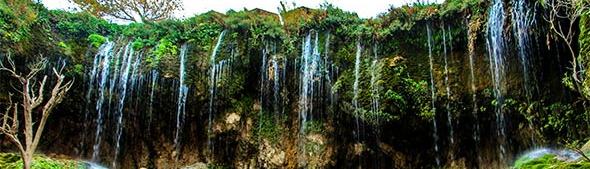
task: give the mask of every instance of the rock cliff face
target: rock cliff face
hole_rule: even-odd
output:
[[[578,110],[580,105],[573,104],[577,96],[561,84],[571,57],[565,54],[563,44],[547,36],[547,26],[541,18],[543,9],[523,1],[497,2],[471,1],[395,8],[374,19],[359,19],[353,14],[328,5],[320,9],[298,8],[278,14],[257,9],[223,14],[211,12],[184,20],[122,26],[123,33],[102,34],[109,39],[98,46],[89,45],[67,56],[72,65],[82,65],[83,71],[72,76],[76,78],[76,86],[52,117],[46,130],[40,150],[88,159],[106,166],[118,168],[204,168],[206,164],[234,168],[419,168],[439,167],[462,168],[501,168],[511,163],[515,155],[535,145],[550,142],[562,136],[560,132],[571,128],[540,126],[548,122],[543,117]],[[79,37],[78,46],[89,44],[84,37]],[[2,150],[11,148],[3,141]],[[506,13],[498,14],[492,11],[502,9]],[[586,132],[586,126],[577,128]]]

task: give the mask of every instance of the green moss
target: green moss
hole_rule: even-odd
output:
[[[588,162],[567,162],[561,161],[557,159],[555,154],[547,154],[539,158],[533,159],[528,158],[530,157],[525,157],[517,160],[514,165],[513,168],[520,169],[541,169],[545,168],[566,169],[576,169],[580,168],[581,169],[590,167],[590,163]]]

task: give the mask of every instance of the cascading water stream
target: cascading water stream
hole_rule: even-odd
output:
[[[99,95],[95,109],[96,109],[97,113],[96,124],[97,126],[95,139],[95,143],[93,147],[93,151],[92,162],[98,162],[98,158],[100,149],[102,128],[103,120],[103,115],[102,106],[105,100],[105,94],[104,90],[106,89],[107,81],[109,76],[109,72],[111,63],[111,59],[112,53],[115,47],[115,43],[110,41],[104,44],[99,48],[99,52],[95,55],[95,60],[101,60],[98,62],[94,62],[93,69],[93,75],[92,81],[97,75],[95,70],[101,68],[100,75],[100,81],[98,81],[98,89],[97,91]],[[94,84],[94,81],[89,82]],[[92,94],[88,94],[89,97]]]
[[[505,74],[504,69],[504,56],[505,52],[504,50],[505,46],[503,30],[504,26],[505,14],[502,0],[494,0],[492,5],[489,11],[490,11],[486,29],[487,41],[487,45],[489,56],[490,68],[492,79],[493,92],[495,97],[497,131],[498,137],[498,145],[500,150],[499,155],[500,161],[504,161],[504,155],[506,152],[505,145],[506,139],[504,114],[502,105],[504,101],[502,96],[504,91],[503,87]]]
[[[447,124],[449,128],[449,135],[450,145],[454,144],[454,130],[452,122],[452,114],[450,105],[451,93],[449,80],[448,57],[447,49],[446,32],[444,28],[444,23],[442,27],[443,37],[443,52],[445,67],[444,65],[445,73],[445,78],[444,80],[446,88],[446,94],[447,100],[445,106],[446,106],[447,116]],[[451,159],[453,159],[453,155],[451,152]]]
[[[373,50],[374,54],[374,56],[371,67],[371,87],[370,87],[372,91],[371,98],[371,108],[372,112],[377,113],[379,112],[380,107],[380,98],[379,91],[380,93],[379,87],[380,87],[378,82],[381,77],[381,68],[378,62],[379,62],[379,58],[377,53],[378,51],[378,44],[379,43],[375,42]],[[377,124],[379,121],[378,116],[376,116],[374,120]]]
[[[109,140],[113,140],[114,149],[113,160],[111,166],[116,169],[117,160],[119,154],[121,137],[123,133],[123,120],[125,104],[128,99],[128,93],[132,93],[129,97],[132,97],[133,92],[136,88],[141,86],[140,82],[141,78],[138,68],[141,60],[141,53],[136,53],[131,46],[132,42],[128,42],[123,48],[117,48],[114,42],[108,41],[100,47],[98,52],[95,56],[94,64],[91,72],[90,85],[91,87],[86,96],[88,100],[92,100],[93,95],[92,92],[98,93],[95,109],[97,113],[96,122],[96,128],[95,143],[93,146],[93,152],[92,159],[95,163],[99,161],[100,149],[103,140],[103,128],[114,129],[114,138]],[[114,117],[114,122],[104,121],[108,117]],[[95,91],[94,86],[98,87]]]
[[[265,47],[266,48],[262,49],[262,63],[261,70],[260,75],[261,73],[260,86],[260,103],[259,120],[261,121],[259,124],[258,130],[259,132],[262,131],[263,110],[264,108],[264,99],[265,83],[267,74],[267,60],[268,46],[268,42],[265,43]],[[259,140],[261,139],[260,137]]]
[[[97,71],[100,66],[100,65],[102,58],[101,56],[105,56],[104,52],[113,50],[113,45],[115,43],[106,43],[102,45],[101,45],[98,50],[99,51],[96,55],[93,62],[93,66],[91,71],[90,74],[90,79],[88,83],[88,91],[86,95],[86,100],[84,121],[90,121],[90,109],[92,94],[94,90],[95,84],[95,80],[98,76]],[[85,136],[85,132],[81,132],[81,136],[80,147],[84,149]],[[84,151],[80,151],[80,157],[82,157]],[[84,123],[84,128],[88,127],[86,123]],[[111,42],[108,39],[107,42]]]
[[[359,77],[360,67],[361,57],[362,47],[360,41],[361,40],[358,40],[356,46],[357,47],[355,63],[355,80],[353,86],[353,100],[352,102],[355,109],[356,125],[356,129],[357,141],[360,141],[360,135],[361,137],[360,130],[359,111],[358,97],[360,96],[358,95],[359,89]]]
[[[522,64],[525,95],[528,103],[530,103],[531,97],[532,97],[530,80],[529,77],[529,61],[528,57],[531,46],[531,39],[529,33],[531,26],[534,22],[534,18],[533,13],[528,7],[528,6],[524,0],[518,0],[512,4],[512,24],[515,37],[517,44],[518,53]]]
[[[214,123],[213,118],[213,112],[214,110],[213,105],[216,87],[216,82],[217,84],[216,78],[218,78],[217,72],[220,71],[218,68],[222,67],[223,63],[220,64],[222,65],[215,64],[216,62],[216,55],[219,48],[222,42],[223,37],[225,33],[225,30],[220,33],[220,34],[216,45],[212,53],[209,64],[211,65],[210,72],[210,80],[209,78],[210,85],[209,94],[210,92],[209,105],[209,115],[208,134],[209,136],[213,134],[212,132],[212,128]],[[210,154],[213,154],[214,150],[212,146],[211,137],[207,137],[207,149],[209,150]]]
[[[325,65],[322,65],[321,60],[321,55],[319,52],[319,33],[315,30],[315,41],[312,47],[312,32],[308,33],[303,42],[302,51],[300,70],[301,71],[299,75],[300,79],[299,88],[299,122],[300,127],[298,137],[298,150],[301,155],[298,160],[300,166],[305,166],[307,162],[305,160],[304,155],[305,157],[306,146],[305,135],[307,131],[307,124],[308,120],[311,121],[311,115],[314,111],[313,106],[316,83],[320,83],[318,80],[323,78],[323,73],[320,69]]]
[[[148,117],[149,115],[148,124],[148,129],[150,126],[152,125],[150,125],[153,119],[153,109],[154,97],[154,93],[156,86],[158,80],[159,74],[157,70],[152,70],[151,73],[151,84],[150,97],[149,108]]]
[[[185,59],[187,51],[187,44],[183,44],[181,47],[180,56],[179,78],[178,101],[177,99],[178,107],[177,105],[176,125],[176,129],[174,141],[174,145],[176,153],[175,154],[175,162],[177,161],[180,156],[180,149],[182,128],[184,124],[186,111],[186,103],[188,91],[188,88],[184,82],[185,76]]]
[[[281,26],[284,26],[284,21],[282,17],[280,8],[278,8],[278,12],[277,13],[279,20],[281,24]]]
[[[472,135],[474,141],[476,145],[476,151],[480,146],[480,132],[479,115],[478,110],[479,108],[477,102],[477,91],[475,75],[475,70],[474,72],[475,67],[474,63],[475,51],[475,41],[474,36],[476,36],[474,30],[472,30],[471,26],[468,26],[469,27],[468,32],[468,44],[469,54],[470,76],[470,80],[472,95],[473,112],[473,116],[475,120],[474,129],[474,131]],[[482,158],[481,160],[481,156],[478,152],[478,162],[480,165]],[[470,23],[466,20],[467,25]]]
[[[523,77],[525,93],[527,104],[532,104],[531,102],[532,96],[533,98],[531,79],[529,78],[529,74],[534,76],[534,74],[529,71],[529,57],[532,43],[531,38],[529,32],[531,30],[531,26],[535,21],[534,12],[528,6],[524,0],[518,0],[512,4],[512,23],[513,29],[517,44],[518,54],[520,58],[522,65]],[[534,132],[534,127],[531,121],[528,126],[530,131]],[[531,134],[531,142],[534,146],[536,141],[535,140],[534,134]]]
[[[272,70],[272,75],[273,75],[271,79],[273,82],[273,89],[275,115],[276,117],[279,113],[280,101],[280,78],[281,80],[280,73],[279,73],[281,70],[278,58],[276,51],[276,44],[273,44],[272,51],[272,58],[271,62]]]
[[[431,103],[433,115],[432,117],[433,125],[433,131],[434,129],[433,135],[434,141],[435,159],[437,166],[440,167],[441,163],[439,155],[439,150],[438,139],[439,141],[438,135],[438,131],[436,119],[436,110],[435,103],[436,99],[435,90],[434,80],[433,69],[433,62],[431,42],[431,36],[430,25],[427,25],[428,44],[429,54],[430,71],[431,91],[431,99],[432,97]]]
[[[122,131],[123,119],[123,111],[126,97],[127,93],[128,83],[130,75],[129,74],[131,69],[134,55],[136,56],[134,51],[131,46],[132,42],[130,42],[126,45],[125,49],[123,61],[121,67],[122,72],[120,72],[120,76],[118,80],[119,97],[119,101],[117,107],[117,116],[118,114],[116,128],[115,154],[114,159],[112,163],[113,168],[116,168],[116,164],[119,152],[120,146],[120,141],[123,130]]]
[[[331,63],[329,70],[327,64],[331,62],[329,60],[329,56],[330,40],[331,36],[330,32],[327,32],[326,35],[324,50],[324,61],[326,73],[326,79],[329,86],[328,87],[329,90],[326,90],[328,96],[329,94],[330,98],[330,105],[331,105],[333,109],[335,105],[335,92],[332,92],[331,89],[333,85],[333,79],[335,80],[337,76],[334,76],[334,72],[335,72],[333,63],[332,65]]]

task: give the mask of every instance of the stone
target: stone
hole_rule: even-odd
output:
[[[203,163],[195,163],[195,164],[188,166],[183,167],[180,169],[208,169],[207,164]]]
[[[588,156],[589,154],[590,156],[590,140],[584,144],[581,149],[582,152]]]

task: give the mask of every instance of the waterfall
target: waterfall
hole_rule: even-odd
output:
[[[359,107],[358,100],[359,94],[358,96],[359,84],[359,77],[361,57],[362,47],[359,39],[356,44],[357,48],[356,54],[355,65],[355,80],[353,86],[353,92],[354,92],[353,96],[353,100],[352,102],[354,106],[355,110],[354,109],[356,121],[356,130],[357,140],[360,141],[360,131],[359,112]]]
[[[119,93],[119,101],[117,107],[117,112],[118,118],[117,116],[116,133],[117,137],[116,138],[116,143],[115,154],[114,159],[112,163],[113,168],[116,168],[116,164],[119,152],[120,144],[120,139],[123,131],[122,130],[123,110],[127,92],[128,85],[129,75],[132,65],[133,57],[136,56],[134,51],[131,46],[132,42],[130,42],[126,45],[121,66],[122,73],[120,71],[120,76],[118,80],[118,87],[119,91],[116,93]]]
[[[272,75],[273,75],[271,79],[273,82],[273,89],[275,116],[277,115],[279,111],[280,101],[280,78],[281,80],[280,73],[281,69],[276,51],[276,44],[273,44],[272,51],[272,58],[271,62],[272,70]]]
[[[210,152],[210,154],[213,154],[213,149],[210,135],[212,135],[212,127],[214,123],[213,119],[213,110],[214,112],[213,104],[215,95],[216,85],[217,81],[219,77],[218,73],[221,72],[221,68],[223,68],[223,64],[226,62],[220,62],[219,64],[215,64],[216,62],[216,55],[219,48],[222,42],[223,37],[225,33],[225,30],[220,33],[220,34],[216,45],[212,53],[209,64],[211,65],[210,71],[209,72],[210,76],[209,83],[210,81],[209,92],[210,96],[209,101],[209,118],[208,131],[207,144],[207,148]]]
[[[280,22],[282,27],[283,25],[284,27],[284,21],[281,14],[281,9],[279,8],[277,8],[278,10],[277,14]]]
[[[312,51],[311,40],[311,31],[306,37],[304,43],[301,60],[301,72],[300,79],[301,77],[300,84],[300,94],[299,98],[300,98],[299,102],[300,114],[299,116],[300,120],[300,134],[304,134],[306,126],[308,113],[310,108],[309,93],[314,88],[310,88],[313,78],[313,64],[311,64],[313,57],[311,51]]]
[[[446,88],[446,94],[447,100],[445,106],[446,106],[447,116],[447,122],[449,129],[449,135],[450,145],[454,144],[454,131],[452,121],[452,114],[450,105],[451,99],[451,93],[449,79],[448,58],[447,49],[446,32],[444,28],[444,22],[442,28],[443,36],[442,34],[443,40],[443,45],[444,59],[445,67],[444,65],[445,73],[445,78],[444,80]],[[453,158],[453,154],[451,154],[451,159]]]
[[[528,6],[524,0],[518,0],[512,4],[512,24],[515,37],[517,44],[518,54],[520,58],[522,65],[523,77],[525,93],[527,104],[531,104],[531,98],[533,97],[531,79],[529,78],[529,74],[534,76],[534,73],[529,72],[529,53],[531,50],[532,41],[529,32],[531,30],[531,26],[535,21],[534,12]],[[530,121],[528,126],[530,131],[534,132],[532,121]],[[535,142],[534,134],[532,134],[530,140],[534,146]]]
[[[178,98],[177,102],[178,104],[177,108],[176,123],[176,129],[174,141],[174,145],[176,153],[175,156],[175,161],[177,161],[180,156],[180,145],[182,128],[185,120],[186,110],[185,105],[186,107],[186,101],[188,92],[188,88],[184,82],[185,76],[185,60],[187,49],[187,44],[183,44],[181,47],[180,56],[179,79],[180,84],[179,85],[178,94]]]
[[[433,70],[433,62],[431,41],[431,36],[430,25],[426,24],[427,28],[428,42],[429,55],[430,71],[431,91],[431,96],[432,100],[431,102],[432,110],[433,116],[432,114],[433,128],[434,132],[433,133],[434,142],[435,158],[436,163],[439,168],[441,164],[439,155],[439,151],[438,140],[439,140],[438,135],[438,131],[436,119],[436,115],[435,100],[436,102],[435,88]]]
[[[128,42],[124,47],[117,48],[115,42],[109,41],[100,47],[98,52],[95,56],[89,84],[90,87],[86,96],[88,100],[87,105],[88,108],[94,95],[91,93],[95,92],[98,94],[95,109],[97,113],[96,122],[96,129],[95,142],[93,146],[93,151],[92,160],[98,163],[100,154],[100,148],[103,140],[113,140],[112,143],[114,150],[112,165],[115,169],[120,149],[120,143],[123,132],[123,119],[125,107],[125,103],[128,99],[128,97],[132,97],[134,90],[141,87],[140,81],[142,80],[138,67],[141,61],[142,53],[135,52],[131,46],[132,41]],[[103,128],[114,129],[114,139],[103,139]],[[108,121],[107,117],[113,117],[115,121]],[[93,89],[96,85],[97,89]],[[131,95],[127,96],[129,92]]]
[[[328,70],[328,63],[330,63],[328,59],[329,57],[330,40],[331,36],[330,32],[327,32],[326,35],[324,50],[324,58],[326,78],[328,84],[328,90],[326,90],[328,96],[329,94],[330,98],[330,105],[334,110],[335,102],[335,93],[331,91],[331,89],[333,85],[333,79],[336,80],[337,76],[333,76],[336,71],[334,69],[334,65],[332,64],[330,64],[330,68]]]
[[[300,70],[299,97],[299,114],[300,128],[298,136],[298,150],[302,156],[298,159],[301,166],[306,166],[303,156],[305,155],[306,142],[305,141],[305,135],[307,131],[306,125],[308,120],[312,121],[311,120],[312,115],[311,115],[314,111],[313,107],[314,105],[314,98],[316,83],[321,83],[317,81],[323,78],[323,73],[322,75],[321,69],[323,66],[321,62],[321,56],[319,52],[319,33],[315,30],[315,41],[312,47],[311,43],[312,37],[311,32],[308,33],[303,42],[302,51]]]
[[[150,125],[153,119],[153,109],[154,97],[154,93],[156,86],[158,80],[159,74],[157,70],[152,70],[151,73],[151,86],[150,95],[149,110],[148,114],[149,118],[148,123],[148,127],[152,126]]]
[[[267,65],[266,67],[267,61],[268,45],[267,41],[265,44],[265,48],[263,49],[262,50],[262,63],[260,75],[261,75],[260,84],[260,102],[259,121],[259,126],[258,131],[262,131],[263,110],[264,108],[264,97],[265,85],[264,85],[267,74]]]
[[[95,80],[97,76],[98,76],[97,71],[100,66],[101,61],[105,55],[108,55],[104,52],[112,52],[114,46],[113,44],[115,43],[105,43],[99,47],[98,52],[95,56],[94,60],[93,61],[92,69],[89,74],[90,74],[90,79],[88,82],[88,91],[86,95],[86,99],[84,121],[90,121],[90,111],[91,113],[90,106],[92,101],[91,100],[93,92],[95,85]],[[85,132],[81,132],[81,136],[80,147],[82,149],[84,149],[85,136],[86,134]],[[84,123],[84,128],[88,128],[87,123]],[[80,156],[83,156],[84,151],[80,151]]]
[[[502,96],[504,91],[503,88],[505,72],[504,71],[504,58],[505,50],[504,52],[505,45],[503,31],[505,15],[502,0],[494,0],[490,10],[486,31],[487,41],[487,46],[489,55],[490,69],[492,77],[492,82],[494,97],[495,95],[497,132],[499,144],[498,145],[500,150],[499,154],[500,160],[504,159],[506,139],[504,114],[502,105],[504,101]]]
[[[530,103],[532,95],[531,90],[531,86],[529,76],[529,60],[528,58],[531,46],[531,38],[529,32],[534,21],[533,11],[530,10],[528,6],[524,0],[519,0],[512,4],[512,24],[515,37],[517,43],[518,53],[522,64],[523,74],[523,78],[525,91],[525,95],[528,103]]]
[[[468,33],[468,44],[469,54],[470,76],[470,81],[472,93],[473,115],[475,123],[474,126],[474,131],[472,135],[474,141],[476,145],[476,149],[479,148],[480,144],[480,133],[479,114],[477,100],[477,91],[475,75],[474,71],[475,67],[474,68],[475,47],[475,41],[474,36],[477,36],[474,31],[469,25],[469,23],[466,19],[466,22],[469,28]],[[478,163],[481,163],[481,157],[478,153]]]
[[[95,61],[93,67],[92,75],[90,83],[93,84],[96,77],[99,76],[101,81],[98,81],[98,89],[97,91],[99,95],[95,109],[96,109],[97,113],[96,123],[97,126],[95,139],[95,143],[93,147],[93,152],[92,161],[98,162],[98,158],[100,149],[102,128],[103,120],[103,113],[102,109],[104,101],[105,95],[104,91],[106,87],[109,74],[112,53],[115,47],[115,43],[110,41],[104,44],[99,48],[99,52],[95,56]],[[92,89],[91,87],[87,96],[90,97]],[[101,68],[100,75],[95,71]]]
[[[370,86],[371,90],[371,109],[374,114],[378,114],[380,110],[380,94],[379,96],[380,89],[379,82],[378,82],[381,77],[381,65],[377,62],[379,62],[378,51],[378,44],[379,43],[375,42],[373,50],[374,56],[371,66],[371,82]],[[376,116],[374,120],[377,125],[379,122],[378,116]]]

